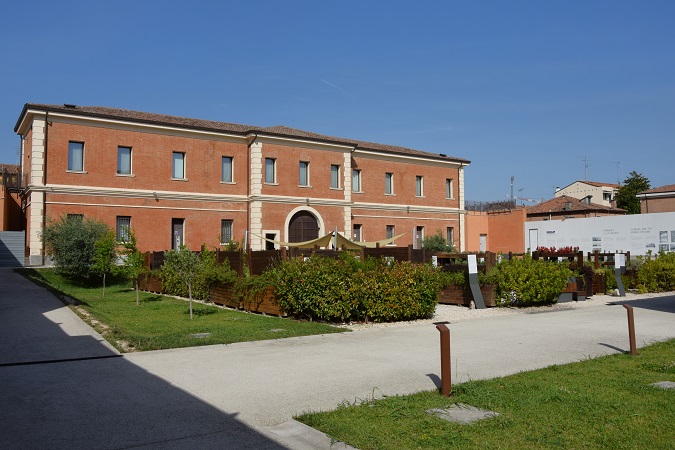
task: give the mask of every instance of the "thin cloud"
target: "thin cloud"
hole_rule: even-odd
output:
[[[320,81],[329,86],[340,91],[341,92],[349,96],[350,97],[354,98],[354,95],[348,91],[337,85],[329,81],[322,78],[321,77]]]

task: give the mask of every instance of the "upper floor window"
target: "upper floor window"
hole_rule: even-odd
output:
[[[173,152],[172,157],[172,178],[177,179],[185,179],[185,153],[181,152]]]
[[[340,166],[338,165],[331,165],[331,183],[330,187],[335,189],[339,189],[340,187]]]
[[[272,158],[265,158],[265,183],[272,184],[276,183],[276,159]]]
[[[385,173],[385,194],[390,195],[394,194],[393,193],[393,173]]]
[[[421,198],[424,194],[423,187],[423,176],[416,176],[416,196]]]
[[[355,192],[362,192],[361,179],[361,170],[359,169],[354,169],[352,173],[352,190]]]
[[[304,161],[300,161],[299,166],[299,185],[302,186],[309,186],[309,162]]]
[[[446,179],[446,198],[448,199],[452,199],[454,198],[454,194],[453,179]]]
[[[132,171],[131,164],[131,147],[118,146],[117,172],[117,174],[124,175],[131,175]]]
[[[131,216],[117,216],[116,221],[116,238],[118,242],[127,242],[130,236],[131,222]]]
[[[221,181],[227,183],[233,183],[233,157],[222,156],[222,174]]]
[[[68,142],[68,163],[67,170],[71,171],[82,172],[83,170],[84,146],[84,142]]]

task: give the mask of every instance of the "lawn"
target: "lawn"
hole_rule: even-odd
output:
[[[661,381],[675,381],[675,339],[640,349],[638,357],[621,354],[533,371],[485,381],[474,381],[453,386],[453,394],[449,399],[436,392],[425,392],[412,395],[365,401],[357,405],[342,405],[336,411],[303,415],[297,419],[324,432],[333,438],[361,449],[437,449],[444,448],[519,449],[566,448],[585,449],[675,449],[675,390],[662,390],[650,384]],[[428,409],[448,407],[454,403],[463,403],[500,413],[498,417],[464,425],[448,422],[425,413]]]
[[[186,300],[144,292],[140,292],[140,305],[136,305],[136,295],[129,282],[120,282],[107,286],[104,298],[101,286],[81,286],[75,285],[51,269],[23,269],[20,273],[37,283],[45,286],[62,299],[73,298],[77,304],[70,306],[77,314],[90,324],[121,352],[139,351],[241,342],[340,332],[346,330],[322,323],[297,321],[292,319],[267,316],[225,309],[214,306],[193,302],[194,320],[189,319],[189,305]]]

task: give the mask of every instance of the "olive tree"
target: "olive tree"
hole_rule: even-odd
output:
[[[69,278],[81,281],[89,280],[96,272],[91,268],[95,265],[96,248],[95,243],[109,231],[109,227],[101,221],[80,216],[64,216],[58,219],[50,221],[41,234],[45,247],[46,254],[51,257],[58,271]]]

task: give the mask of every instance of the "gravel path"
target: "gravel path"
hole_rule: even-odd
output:
[[[350,329],[354,331],[377,327],[395,327],[446,321],[454,322],[514,314],[524,314],[544,311],[559,310],[566,310],[605,305],[614,302],[630,301],[648,298],[671,296],[675,294],[674,292],[639,294],[626,292],[626,297],[621,297],[609,295],[595,295],[583,301],[559,303],[546,306],[515,308],[517,307],[498,307],[479,310],[461,306],[440,304],[437,305],[433,318],[405,322],[383,323],[357,323],[340,325],[341,327]]]

